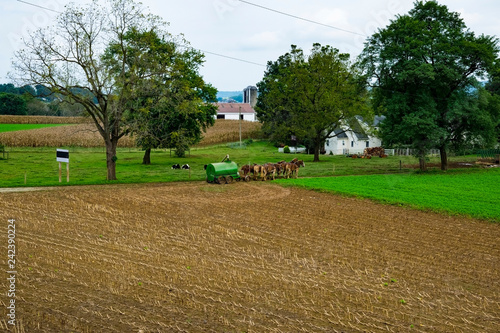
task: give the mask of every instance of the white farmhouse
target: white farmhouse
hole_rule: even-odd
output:
[[[347,125],[334,131],[338,135],[325,141],[325,148],[326,154],[330,154],[330,152],[334,155],[358,154],[363,154],[365,148],[372,147],[378,147],[382,145],[382,141],[373,134],[378,128],[379,123],[383,120],[383,117],[376,116],[372,125],[367,124],[361,117],[357,117],[358,124],[351,129]]]
[[[258,91],[257,87],[253,86],[249,86],[243,90],[243,103],[218,103],[217,119],[238,120],[253,121],[253,122],[257,121],[257,117],[254,108],[257,102]]]
[[[236,120],[240,120],[239,119],[247,121],[257,121],[256,115],[255,111],[250,104],[242,103],[218,103],[217,119]]]

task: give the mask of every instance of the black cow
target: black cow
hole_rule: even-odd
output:
[[[181,168],[179,164],[176,164],[172,166],[171,169],[180,169]]]
[[[187,164],[186,164],[181,167],[181,168],[185,170],[189,170],[190,168],[191,167]]]

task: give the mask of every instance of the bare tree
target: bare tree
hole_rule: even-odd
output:
[[[132,28],[144,31],[156,31],[164,38],[171,38],[165,29],[166,23],[156,16],[143,13],[143,7],[132,0],[108,0],[104,7],[95,0],[86,6],[68,5],[55,25],[37,31],[24,41],[24,48],[16,52],[14,63],[15,72],[11,74],[12,78],[25,84],[46,86],[53,92],[63,95],[83,106],[105,142],[108,180],[116,180],[116,155],[118,140],[129,132],[125,119],[131,102],[135,97],[134,90],[141,86],[141,80],[147,79],[149,72],[139,70],[127,53],[125,34]],[[109,44],[118,45],[122,50],[118,65],[119,73],[116,72],[117,63],[111,70],[103,58]]]

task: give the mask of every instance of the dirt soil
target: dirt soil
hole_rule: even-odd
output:
[[[0,193],[0,218],[5,227],[9,218],[16,219],[16,332],[437,332],[498,332],[500,322],[500,225],[466,218],[446,216],[333,195],[260,183],[237,183],[223,186],[198,183],[77,187],[22,193]],[[4,277],[0,285],[2,305],[0,331],[15,330],[7,324],[8,282]],[[1,261],[3,276],[7,276],[7,227],[1,239],[4,257]]]

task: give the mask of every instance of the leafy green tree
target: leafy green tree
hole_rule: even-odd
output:
[[[426,170],[425,158],[428,148],[439,148],[441,155],[441,169],[446,170],[448,166],[447,151],[455,144],[464,139],[473,141],[480,135],[485,142],[490,141],[486,136],[489,132],[484,128],[491,128],[493,119],[481,108],[471,105],[472,91],[478,87],[478,79],[484,76],[495,67],[498,55],[498,39],[484,35],[477,36],[467,28],[458,13],[450,12],[446,6],[440,5],[435,1],[417,1],[411,11],[406,15],[397,16],[386,28],[380,30],[368,39],[361,57],[364,66],[374,87],[375,105],[384,108],[386,118],[381,127],[382,137],[385,143],[394,145],[409,144],[417,149],[421,169]],[[481,118],[480,122],[470,121]]]
[[[152,148],[175,148],[177,156],[183,156],[189,146],[201,141],[201,131],[214,124],[216,112],[216,89],[204,82],[198,71],[203,62],[203,54],[191,48],[177,46],[181,41],[172,41],[160,36],[154,31],[141,31],[133,27],[123,36],[126,43],[125,49],[121,44],[111,44],[106,53],[104,59],[118,80],[124,83],[124,90],[126,82],[142,72],[149,73],[148,78],[141,81],[140,85],[127,92],[133,97],[126,107],[130,110],[128,116],[131,127],[131,132],[135,135],[138,145],[146,149],[142,164],[150,164],[150,154]],[[124,74],[121,70],[121,59],[127,54],[127,64],[130,68],[135,64],[140,69],[140,73],[128,72]],[[146,53],[142,53],[144,49],[150,50]],[[186,45],[186,40],[181,42]]]
[[[314,44],[310,55],[306,57],[301,49],[292,46],[291,51],[282,56],[276,62],[269,62],[263,80],[257,84],[259,91],[259,96],[256,108],[257,116],[263,124],[263,130],[274,142],[289,142],[291,135],[296,136],[298,140],[304,142],[309,141],[314,148],[314,161],[319,161],[320,152],[326,140],[344,132],[335,130],[353,123],[356,116],[369,117],[370,110],[367,106],[365,84],[361,81],[357,72],[350,62],[348,54],[343,54],[333,47]]]
[[[130,132],[128,119],[130,113],[137,111],[131,109],[132,102],[143,93],[139,92],[146,87],[145,81],[149,83],[151,75],[160,76],[168,76],[168,72],[150,72],[151,64],[144,67],[150,53],[155,53],[146,46],[142,49],[136,49],[136,53],[130,54],[126,34],[133,28],[140,32],[152,31],[166,39],[174,39],[165,31],[166,23],[157,16],[143,12],[143,6],[133,0],[108,0],[105,5],[101,5],[102,1],[95,0],[88,5],[80,7],[74,4],[67,5],[65,10],[59,17],[56,26],[41,29],[31,34],[30,38],[24,41],[24,48],[16,53],[14,67],[17,72],[16,77],[24,78],[24,83],[35,86],[40,85],[46,87],[53,93],[83,106],[88,116],[92,119],[106,146],[107,180],[116,180],[116,150],[119,140]],[[106,58],[105,52],[110,45],[117,45],[122,49],[122,53],[115,57],[113,62]]]
[[[490,114],[494,115],[496,122],[496,131],[497,143],[500,143],[500,68],[496,69],[490,76],[489,80],[486,84],[485,88],[488,93],[487,96],[488,102],[486,107],[489,109]],[[500,65],[500,61],[498,61],[499,67]]]
[[[2,92],[0,95],[0,114],[5,115],[27,115],[27,108],[25,99],[21,96],[11,93],[6,93]]]
[[[18,88],[15,87],[14,84],[10,83],[6,84],[0,84],[0,93],[6,93],[19,94],[19,92]]]

